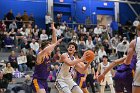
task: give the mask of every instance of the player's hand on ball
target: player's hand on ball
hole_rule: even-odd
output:
[[[104,75],[100,75],[97,77],[97,80],[100,84],[103,80],[104,81],[105,76]]]

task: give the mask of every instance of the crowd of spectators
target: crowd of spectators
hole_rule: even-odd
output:
[[[129,45],[129,41],[136,35],[133,31],[133,37],[129,38],[128,32],[131,31],[128,27],[131,27],[127,24],[124,26],[118,25],[118,23],[114,21],[109,25],[105,26],[106,25],[96,25],[98,26],[90,25],[91,23],[90,21],[89,23],[90,17],[87,17],[86,22],[87,23],[83,25],[79,24],[69,24],[66,22],[62,22],[60,21],[63,16],[59,17],[60,16],[59,14],[55,25],[56,27],[56,33],[58,38],[60,38],[64,37],[64,39],[61,45],[56,47],[54,52],[52,55],[52,65],[50,68],[50,75],[48,80],[53,81],[55,81],[57,72],[59,67],[59,59],[60,55],[64,52],[61,46],[65,46],[65,48],[67,47],[67,43],[71,42],[75,42],[78,46],[78,52],[81,57],[87,49],[90,49],[94,51],[96,56],[94,61],[92,64],[92,68],[94,68],[96,73],[96,71],[98,63],[102,62],[102,59],[103,55],[108,55],[106,56],[110,57],[114,55],[118,57],[119,58],[126,54]],[[51,32],[51,29],[49,29],[49,25],[47,24],[51,23],[52,18],[48,17],[46,17],[49,21],[50,22],[46,22],[46,29],[39,29],[37,25],[33,23],[35,21],[32,14],[28,16],[26,11],[24,11],[24,13],[21,17],[20,13],[15,17],[11,9],[5,16],[4,20],[0,22],[0,51],[9,52],[11,52],[7,61],[6,66],[2,71],[5,78],[10,82],[12,81],[12,76],[14,72],[18,71],[21,73],[25,73],[28,71],[33,71],[36,60],[37,53],[39,52],[41,42],[44,40],[50,40],[51,38],[51,34],[47,32]],[[72,21],[71,16],[68,21],[72,23]],[[46,16],[50,16],[49,14]],[[133,28],[132,24],[131,25]],[[128,30],[130,31],[125,31]],[[0,78],[2,77],[1,75]]]

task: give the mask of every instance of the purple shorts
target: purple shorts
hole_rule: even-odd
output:
[[[86,88],[87,87],[86,82],[87,81],[84,81],[81,88]],[[79,87],[81,80],[81,78],[78,78],[76,82]]]
[[[123,78],[123,80],[117,79],[114,80],[115,85],[114,88],[115,86],[115,91],[118,92],[124,92],[124,88],[125,88],[127,92],[125,93],[132,93],[132,86],[133,78],[131,77],[124,80]]]
[[[37,92],[39,89],[45,89],[46,93],[48,93],[48,85],[47,80],[33,79],[32,82],[31,86],[32,86],[33,91]]]

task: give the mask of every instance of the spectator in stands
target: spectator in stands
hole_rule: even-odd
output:
[[[105,39],[104,41],[103,39],[103,44],[101,45],[103,45],[105,50],[108,55],[112,54],[111,53],[110,45],[107,39]]]
[[[123,57],[126,53],[128,48],[129,48],[129,44],[127,44],[127,41],[124,41],[120,42],[117,46],[116,50],[118,55],[118,59],[119,58]]]
[[[18,13],[16,17],[16,21],[22,21],[22,18],[20,13]]]
[[[6,30],[6,25],[4,21],[3,21],[1,22],[0,23],[0,31],[5,32]]]
[[[75,35],[73,35],[71,42],[75,42],[78,46],[79,42],[78,37]]]
[[[39,43],[35,41],[37,40],[33,39],[32,38],[32,42],[30,44],[30,48],[34,50],[36,53],[39,49]]]
[[[61,55],[60,49],[61,48],[57,47],[56,46],[55,53],[53,56],[53,62],[54,62],[58,63]]]
[[[14,68],[12,67],[10,62],[9,62],[5,64],[7,65],[6,66],[3,70],[4,78],[8,80],[10,82],[12,82],[12,75],[14,71]]]
[[[14,40],[10,37],[8,33],[7,32],[5,39],[4,38],[4,43],[6,50],[6,51],[10,48],[12,51],[14,47]]]
[[[17,25],[18,28],[21,28],[23,24],[21,14],[19,12],[16,17]]]
[[[19,47],[21,46],[22,41],[24,37],[21,33],[21,30],[19,29],[17,29],[16,38],[16,46]]]
[[[66,29],[66,26],[64,22],[60,25],[60,28],[62,32],[63,34]]]
[[[30,14],[29,19],[29,21],[33,21],[34,23],[35,20],[33,14]]]
[[[17,57],[15,53],[15,51],[11,51],[11,53],[8,58],[8,62],[10,62],[12,67],[15,69],[17,68]]]
[[[119,42],[118,41],[118,35],[115,35],[115,37],[112,37],[110,41],[111,45],[110,43],[112,50],[112,54],[116,53],[116,49]]]
[[[28,16],[26,11],[24,11],[24,14],[22,16],[22,20],[25,21],[29,21],[29,16]]]
[[[61,38],[61,36],[63,33],[59,26],[57,26],[56,33],[57,37],[60,38]]]
[[[26,34],[24,29],[22,28],[20,28],[20,33],[23,34],[21,35],[26,37]]]
[[[100,39],[99,35],[96,35],[93,41],[94,46],[95,45],[98,45],[101,41],[101,37]]]
[[[66,30],[65,35],[64,33],[65,41],[66,43],[70,42],[72,38],[72,34],[70,30]]]
[[[107,55],[105,49],[104,51],[104,47],[103,46],[99,49],[98,54],[100,61],[101,62],[104,55]]]
[[[85,27],[83,26],[85,25],[81,25],[80,28],[80,35],[87,35],[87,32],[85,31],[87,31]]]
[[[29,52],[27,54],[27,63],[26,63],[29,69],[32,70],[35,65],[36,59],[36,53],[31,49],[29,49]]]
[[[49,13],[47,13],[47,15],[45,17],[46,31],[46,33],[48,36],[51,35],[50,28],[52,20],[52,19]]]
[[[81,36],[79,41],[78,48],[80,50],[78,50],[80,54],[79,54],[81,57],[86,50],[86,46],[85,43],[84,38],[85,37]]]
[[[40,39],[39,38],[39,29],[37,25],[35,25],[32,31],[33,31],[33,38],[36,40]]]
[[[60,14],[57,14],[56,19],[57,26],[59,26],[62,21],[62,13],[58,13]]]
[[[112,29],[112,34],[114,37],[117,33],[118,35],[118,23],[114,20],[116,19],[113,19],[110,25],[110,26]]]
[[[107,40],[111,39],[110,38],[109,33],[106,28],[106,26],[103,26],[102,31],[102,36],[101,34],[102,40],[108,39]]]
[[[9,26],[9,30],[14,29],[16,30],[17,29],[17,25],[15,21],[15,19]]]
[[[23,54],[25,53],[21,50],[20,54],[17,58],[17,62],[19,57],[21,58],[20,61],[23,61],[20,63],[18,62],[19,71],[22,72],[26,72],[27,71],[27,67],[26,62],[27,64],[27,58],[26,54]],[[20,57],[25,57],[23,58]]]
[[[102,31],[99,25],[98,24],[96,28],[95,26],[94,33],[96,35],[101,35]]]
[[[32,28],[31,24],[28,24],[28,26],[25,30],[26,35],[28,38],[28,35],[32,33]]]
[[[3,77],[3,73],[1,71],[0,74],[0,93],[5,93],[6,90],[8,86],[8,80]]]
[[[92,37],[90,36],[88,36],[88,39],[86,41],[86,48],[88,49],[92,49],[96,46],[93,44]]]
[[[6,20],[14,20],[15,19],[14,14],[13,15],[12,8],[6,15]]]
[[[23,50],[25,54],[27,53],[30,48],[30,46],[28,42],[27,38],[24,38],[22,43],[21,44],[21,50]]]
[[[42,33],[40,36],[40,39],[41,41],[46,40],[48,40],[48,35],[47,35],[45,30],[43,28]]]

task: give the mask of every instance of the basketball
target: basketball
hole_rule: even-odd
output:
[[[93,51],[92,50],[88,50],[83,53],[86,54],[84,53],[88,54],[90,55],[86,58],[87,63],[88,62],[91,63],[94,59],[95,55]]]

